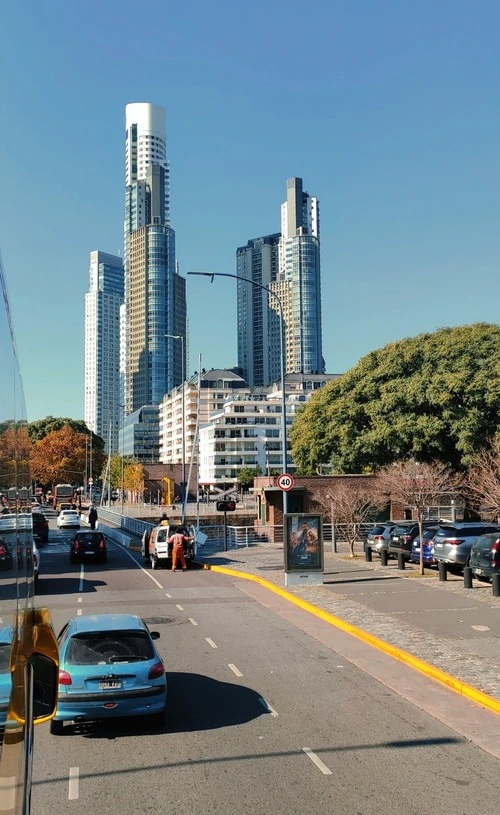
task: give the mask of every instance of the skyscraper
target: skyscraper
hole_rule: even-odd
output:
[[[236,253],[237,275],[268,287],[280,300],[283,312],[285,347],[285,373],[323,373],[325,369],[322,350],[319,220],[318,200],[303,191],[302,178],[290,178],[287,183],[287,199],[281,207],[281,233],[274,234],[249,240],[246,246],[238,248]],[[238,364],[250,387],[267,386],[279,379],[281,358],[279,306],[275,298],[256,286],[238,280],[237,297]]]
[[[269,321],[273,319],[273,313],[268,307],[268,293],[256,286],[238,280],[237,287],[237,302],[238,314],[237,318],[238,336],[238,365],[250,387],[268,385],[272,377],[270,369],[270,348],[269,344],[272,333]],[[278,276],[278,250],[280,233],[249,240],[246,246],[238,248],[236,254],[238,275],[268,287]]]
[[[124,296],[124,274],[122,258],[96,250],[90,253],[89,290],[85,297],[85,356],[84,419],[89,428],[104,439],[112,452],[118,449],[120,421],[120,310]]]
[[[126,105],[126,133],[125,168],[126,184],[124,233],[125,285],[125,324],[124,333],[125,351],[121,356],[125,370],[124,383],[125,413],[130,414],[143,406],[159,403],[164,394],[180,383],[182,366],[181,356],[183,345],[165,334],[186,335],[186,312],[185,281],[178,272],[175,261],[175,233],[170,226],[169,165],[166,156],[165,110],[145,102]]]
[[[288,283],[288,296],[292,300],[287,304],[286,337],[286,373],[322,373],[326,370],[322,352],[322,329],[321,304],[319,205],[317,199],[304,192],[302,178],[292,178],[287,180],[287,200],[281,206],[281,238],[279,248],[279,271],[278,280]]]

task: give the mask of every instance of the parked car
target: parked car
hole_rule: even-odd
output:
[[[0,568],[9,569],[13,567],[13,561],[12,554],[9,547],[7,540],[4,538],[0,537]]]
[[[69,559],[71,563],[75,563],[79,559],[87,560],[90,556],[102,563],[107,562],[107,549],[104,535],[101,531],[93,530],[81,530],[75,534],[71,543]]]
[[[413,542],[419,533],[419,526],[417,521],[406,521],[399,524],[394,528],[390,534],[388,549],[388,553],[397,556],[401,551],[404,555],[406,561],[410,560]],[[436,520],[425,520],[422,527],[425,529],[436,525]]]
[[[71,618],[63,628],[58,638],[60,660],[58,706],[55,717],[50,724],[51,733],[57,735],[62,734],[65,721],[81,721],[123,717],[141,717],[148,715],[158,720],[163,720],[167,698],[167,682],[163,662],[153,643],[160,635],[157,631],[150,632],[145,622],[138,616],[126,614],[101,614]]]
[[[381,550],[388,550],[389,536],[396,525],[395,521],[390,523],[384,523],[375,525],[370,531],[367,536],[366,543],[366,547],[370,546],[373,552],[380,554]]]
[[[470,557],[470,564],[473,574],[480,579],[487,579],[491,580],[492,576],[500,573],[500,532],[492,532],[479,536],[472,545]]]
[[[0,628],[0,729],[4,730],[6,722],[8,709],[12,686],[12,678],[10,666],[10,659],[13,635],[13,630],[12,626],[4,626]]]
[[[32,511],[33,535],[44,543],[48,543],[49,533],[49,526],[48,521],[41,511]]]
[[[66,528],[80,528],[80,518],[79,513],[75,510],[64,510],[59,513],[57,520],[57,525],[59,529]]]
[[[164,524],[153,528],[147,542],[142,542],[141,550],[143,558],[146,562],[149,561],[152,568],[156,570],[162,565],[168,567],[172,565],[172,545],[168,543],[168,538],[174,533],[177,524],[169,525]],[[194,559],[194,541],[184,541],[183,549],[186,562],[188,568]],[[187,536],[194,537],[195,531],[192,526],[185,527]]]
[[[437,525],[433,527],[429,527],[423,530],[423,561],[425,565],[435,565],[433,545],[433,539],[439,528]],[[411,557],[411,561],[415,563],[420,563],[420,535],[417,535],[412,544]]]
[[[445,562],[453,569],[461,571],[468,562],[474,542],[481,536],[488,533],[494,533],[500,531],[500,526],[495,524],[478,522],[464,522],[442,525],[436,534],[434,540],[434,557],[437,562]]]
[[[37,583],[39,578],[39,574],[40,558],[39,551],[37,547],[35,542],[33,541],[32,549],[33,563],[33,572],[34,582]]]

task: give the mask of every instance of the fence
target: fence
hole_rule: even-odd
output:
[[[283,548],[283,525],[249,526],[241,526],[227,525],[227,542],[229,548],[235,548],[262,545]],[[101,507],[99,511],[99,519],[106,520],[131,533],[141,537],[145,530],[152,530],[154,525],[149,522],[135,518]],[[200,547],[200,551],[214,550],[223,546],[224,536],[224,524],[216,524],[206,525],[200,524],[200,529],[207,537],[205,544]],[[323,543],[331,546],[332,551],[336,551],[339,543],[343,544],[347,540],[346,525],[336,524],[333,535],[332,524],[324,523],[323,528]],[[373,527],[373,523],[361,524],[357,537],[357,542],[362,544],[369,530]]]

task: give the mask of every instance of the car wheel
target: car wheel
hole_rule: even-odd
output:
[[[62,735],[63,733],[64,726],[64,722],[62,721],[51,720],[50,723],[50,733],[53,735]]]

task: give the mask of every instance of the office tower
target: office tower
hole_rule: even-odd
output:
[[[279,268],[278,281],[288,284],[286,297],[291,298],[286,307],[287,312],[286,327],[286,373],[323,373],[325,369],[322,350],[319,207],[318,200],[303,191],[302,178],[292,178],[287,180],[287,200],[281,206],[281,237],[279,247]]]
[[[183,343],[165,335],[181,335],[186,339],[186,313],[185,280],[180,276],[175,261],[175,233],[170,226],[169,165],[166,156],[165,110],[145,102],[126,105],[126,184],[124,232],[125,290],[124,352],[121,357],[124,368],[124,402],[127,415],[146,405],[158,404],[164,394],[181,381]]]
[[[90,253],[89,290],[85,297],[85,356],[84,419],[89,428],[104,439],[108,451],[115,452],[119,446],[120,408],[120,311],[124,296],[124,271],[122,258],[97,250]]]
[[[273,333],[270,323],[273,319],[273,311],[268,308],[268,293],[262,289],[239,280],[237,284],[237,321],[238,343],[238,365],[250,387],[267,385],[272,379],[270,368],[272,355],[270,351],[270,337]],[[276,279],[278,271],[278,249],[280,237],[279,233],[249,240],[246,246],[238,248],[236,254],[238,276],[242,277],[268,287]],[[279,328],[277,337],[279,346]]]

